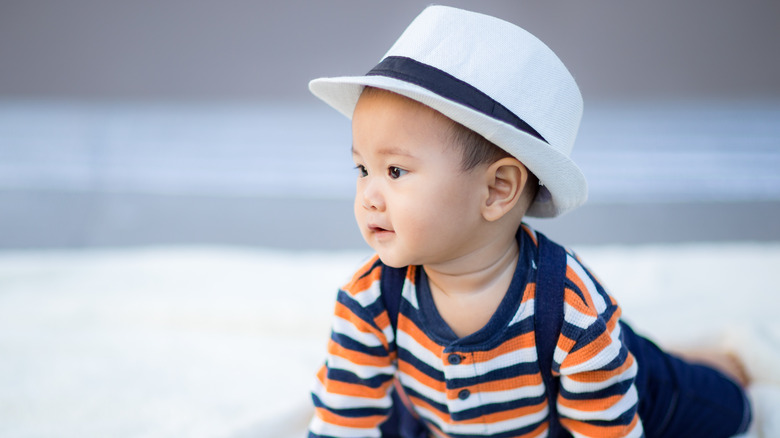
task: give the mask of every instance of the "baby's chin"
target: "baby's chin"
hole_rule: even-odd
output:
[[[383,264],[389,267],[396,268],[404,268],[413,264],[415,262],[407,257],[404,257],[382,248],[378,248],[374,247],[374,250]]]
[[[404,268],[410,265],[409,263],[406,263],[402,261],[393,259],[392,257],[384,257],[380,254],[379,253],[379,258],[381,262],[385,265],[389,267],[396,268]]]

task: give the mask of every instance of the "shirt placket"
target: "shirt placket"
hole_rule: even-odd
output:
[[[479,395],[474,388],[477,383],[477,370],[474,361],[474,353],[459,351],[447,348],[443,353],[442,358],[444,366],[444,373],[446,381],[446,391],[447,403],[451,418],[455,421],[463,421],[471,418],[464,413],[480,406]]]

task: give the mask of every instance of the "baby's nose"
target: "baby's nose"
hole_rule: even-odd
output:
[[[360,192],[361,200],[361,204],[364,209],[371,210],[376,210],[383,211],[385,208],[384,198],[379,187],[375,182],[367,181]]]

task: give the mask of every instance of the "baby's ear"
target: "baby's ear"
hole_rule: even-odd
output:
[[[503,217],[516,206],[522,196],[523,190],[528,180],[529,173],[526,167],[516,159],[511,157],[499,159],[487,168],[485,175],[487,183],[488,195],[482,208],[482,215],[486,220],[491,222],[496,221]]]

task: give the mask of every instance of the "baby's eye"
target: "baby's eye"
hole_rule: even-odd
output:
[[[354,169],[358,170],[360,177],[365,177],[369,174],[368,173],[366,169],[365,166],[361,165],[357,165]]]
[[[396,179],[408,173],[408,171],[407,171],[395,166],[392,166],[388,168],[388,174],[392,179]]]

